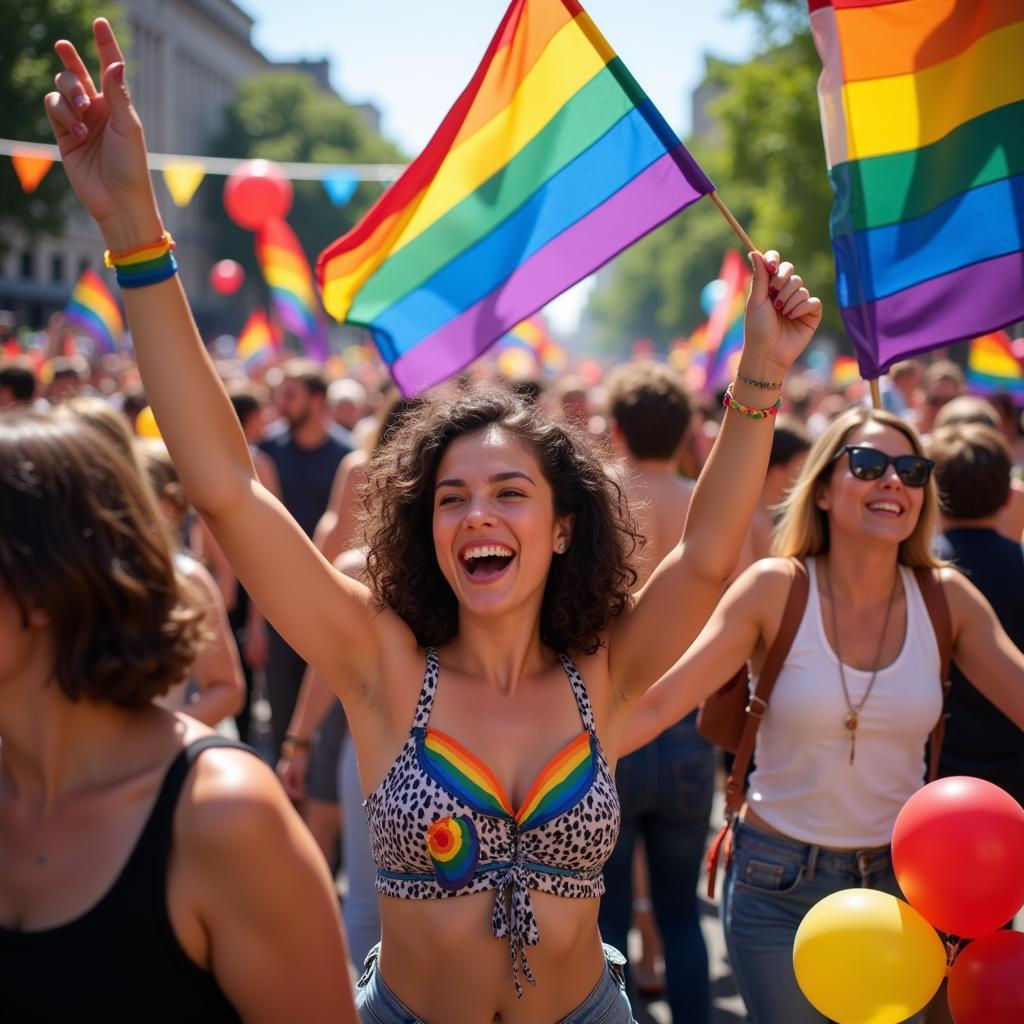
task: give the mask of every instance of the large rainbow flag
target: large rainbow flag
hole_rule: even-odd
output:
[[[113,353],[118,349],[124,332],[124,322],[120,308],[104,281],[95,271],[85,268],[73,289],[64,311],[66,321],[92,338],[100,353]]]
[[[1012,394],[1017,405],[1024,405],[1024,365],[1015,356],[1010,338],[1005,331],[997,331],[972,340],[969,347],[966,375],[969,389],[974,394],[987,395],[1002,392]]]
[[[282,326],[300,339],[307,355],[321,363],[326,361],[328,354],[326,326],[321,313],[310,267],[297,237],[287,222],[280,218],[271,218],[259,230],[255,238],[257,260],[269,288],[272,310]]]
[[[836,198],[831,225],[841,314],[855,343],[862,376],[872,379],[906,356],[999,328],[1024,316],[1024,5],[1020,0],[809,0],[812,30],[823,65],[819,93],[827,161]]]
[[[474,75],[427,147],[355,228],[322,252],[316,265],[326,308],[334,317],[368,327],[397,384],[409,396],[456,373],[517,324],[664,221],[714,188],[576,0],[513,0]]]

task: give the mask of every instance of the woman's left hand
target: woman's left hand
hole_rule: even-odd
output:
[[[778,252],[770,250],[763,254],[755,251],[749,255],[753,265],[753,279],[745,316],[744,362],[750,360],[783,374],[806,347],[820,323],[822,315],[822,301],[811,295],[791,263],[781,261]]]

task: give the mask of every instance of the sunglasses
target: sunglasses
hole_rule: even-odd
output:
[[[928,484],[934,464],[933,460],[917,455],[907,455],[891,456],[875,448],[860,446],[845,446],[834,456],[833,463],[848,453],[850,470],[853,476],[862,480],[876,480],[882,476],[889,465],[893,466],[903,484],[909,487],[922,488]]]

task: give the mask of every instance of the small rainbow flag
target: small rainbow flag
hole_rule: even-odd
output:
[[[1024,317],[1024,178],[1024,6],[1020,0],[809,0],[812,31],[824,66],[818,88],[827,161],[836,198],[831,221],[840,312],[856,347],[862,377],[875,378],[901,358],[1000,327]]]
[[[256,256],[270,291],[272,309],[283,327],[298,337],[309,357],[323,364],[328,356],[326,327],[321,314],[310,268],[297,236],[282,218],[272,218],[259,229],[256,236]]]
[[[265,364],[271,358],[278,343],[271,324],[264,310],[256,309],[250,315],[238,336],[236,343],[236,357],[243,362],[247,370],[252,371]]]
[[[1016,404],[1024,405],[1024,368],[1013,352],[1011,340],[1005,331],[996,331],[974,339],[970,342],[966,374],[969,390],[975,394],[986,395],[998,392],[1007,392],[1014,396]]]
[[[408,396],[440,382],[468,364],[505,333],[671,216],[714,188],[576,0],[513,0],[471,81],[424,150],[353,230],[322,252],[316,266],[327,310],[336,318],[367,326],[400,389]]]
[[[857,362],[853,357],[846,355],[837,355],[833,361],[831,371],[831,379],[834,384],[840,387],[845,388],[860,378]]]
[[[713,391],[728,383],[735,370],[734,363],[743,344],[744,318],[747,285],[752,273],[738,250],[728,249],[725,254],[719,276],[726,286],[711,312],[703,338],[703,347],[708,354],[706,367],[705,390]]]
[[[117,351],[124,332],[124,322],[120,308],[104,281],[96,272],[86,268],[78,279],[64,312],[66,321],[93,339],[99,353],[111,353]]]

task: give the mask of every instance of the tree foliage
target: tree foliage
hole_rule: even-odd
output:
[[[94,66],[95,53],[91,34],[91,22],[96,15],[109,12],[111,5],[92,0],[4,0],[0,5],[0,106],[0,137],[29,142],[52,143],[53,137],[43,106],[43,95],[53,89],[53,78],[61,66],[51,46],[56,39],[66,38],[74,41],[90,66]],[[74,197],[59,166],[50,170],[32,195],[24,194],[9,158],[0,160],[0,252],[9,245],[10,230],[14,227],[30,236],[59,233]]]
[[[213,154],[234,157],[331,164],[348,163],[399,163],[404,160],[397,148],[374,131],[359,112],[334,95],[322,91],[306,74],[278,72],[251,78],[240,84],[236,97],[225,113],[225,128],[213,144]],[[336,209],[320,181],[294,181],[294,204],[287,218],[312,260],[327,245],[353,226],[383,189],[374,183],[361,183],[348,205]],[[254,269],[252,236],[229,222],[223,208],[222,191],[209,192],[211,218],[222,231],[221,251]]]
[[[820,66],[808,26],[805,0],[737,0],[737,9],[757,15],[763,31],[764,47],[742,66],[708,59],[708,81],[722,90],[709,109],[718,126],[718,139],[693,142],[690,148],[749,235],[763,248],[775,248],[794,263],[825,304],[825,330],[842,331],[835,303],[835,273],[828,231],[832,197],[826,170],[816,89]],[[588,312],[597,349],[606,353],[624,353],[636,337],[651,337],[662,350],[676,337],[689,335],[706,317],[699,300],[700,292],[717,274],[724,250],[739,242],[711,202],[702,199],[621,256],[591,297]]]

